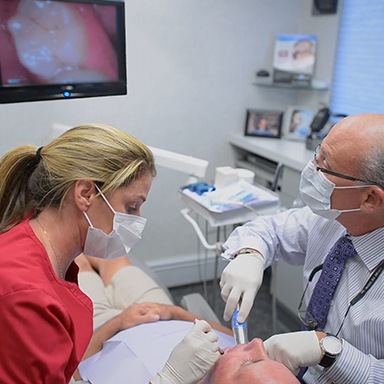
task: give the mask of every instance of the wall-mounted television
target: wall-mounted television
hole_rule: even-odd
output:
[[[125,30],[125,7],[123,1],[115,0],[0,0],[0,103],[7,103],[106,96],[127,94]]]

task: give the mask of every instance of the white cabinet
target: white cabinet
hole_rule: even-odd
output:
[[[255,172],[255,181],[265,186],[270,188],[275,180],[277,170],[282,166],[282,173],[279,182],[279,190],[282,206],[291,207],[293,200],[299,195],[299,184],[301,171],[305,166],[313,157],[313,152],[306,149],[304,142],[292,141],[284,139],[276,139],[256,137],[246,137],[240,134],[232,134],[228,140],[233,147],[235,166],[249,169]]]
[[[305,166],[313,157],[313,152],[306,149],[304,142],[298,142],[281,139],[277,139],[253,137],[246,137],[240,134],[231,134],[229,141],[233,149],[235,166],[250,169],[255,172],[255,181],[269,188],[275,181],[276,172],[282,165],[282,172],[279,184],[279,193],[281,200],[281,205],[287,208],[291,207],[294,200],[299,194],[299,184],[301,171]],[[276,283],[275,295],[277,302],[287,310],[289,314],[295,317],[297,316],[297,308],[303,289],[302,280],[303,282],[302,268],[290,266],[283,261],[278,262],[274,270],[274,276]]]

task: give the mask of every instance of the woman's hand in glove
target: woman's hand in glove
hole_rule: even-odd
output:
[[[203,377],[216,362],[220,355],[218,341],[218,335],[212,331],[211,327],[205,320],[196,320],[192,329],[174,349],[171,354],[164,368],[151,382],[151,384],[195,384]]]

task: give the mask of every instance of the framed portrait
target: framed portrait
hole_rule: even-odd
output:
[[[253,109],[248,109],[247,112],[246,118],[245,133],[244,131],[245,136],[265,137],[272,138],[280,138],[282,129],[282,121],[284,112],[282,111],[265,110]]]
[[[305,106],[290,106],[287,110],[285,114],[284,124],[283,131],[283,137],[287,139],[299,141],[305,141],[306,137],[310,134],[311,129],[310,126],[313,119],[316,113],[316,109],[311,107]]]

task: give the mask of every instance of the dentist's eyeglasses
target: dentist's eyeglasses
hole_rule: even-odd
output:
[[[318,158],[320,154],[321,144],[318,144],[316,148],[314,154],[314,164],[316,168],[316,170],[330,175],[348,180],[353,181],[357,181],[362,182],[370,186],[372,185],[377,186],[384,190],[384,186],[374,181],[358,178],[340,173],[329,170],[325,168],[319,166],[318,163],[317,158]]]
[[[312,281],[317,272],[321,271],[323,264],[320,264],[312,270],[309,276],[308,281],[306,285],[303,293],[300,300],[298,308],[298,316],[302,324],[309,330],[318,330],[318,323],[316,319],[305,309],[303,309],[303,303],[305,295],[309,285]],[[384,269],[384,260],[382,260],[373,271],[368,280],[362,289],[350,302],[347,309],[341,324],[338,330],[334,336],[338,336],[344,324],[346,318],[352,306],[362,299],[378,278]]]
[[[312,330],[317,329],[318,324],[315,318],[309,313],[307,313],[307,309],[303,309],[303,303],[305,295],[308,289],[309,283],[311,283],[313,279],[317,272],[321,271],[323,264],[320,264],[312,270],[310,274],[306,285],[300,300],[298,308],[298,315],[299,319],[304,326],[309,330]]]

